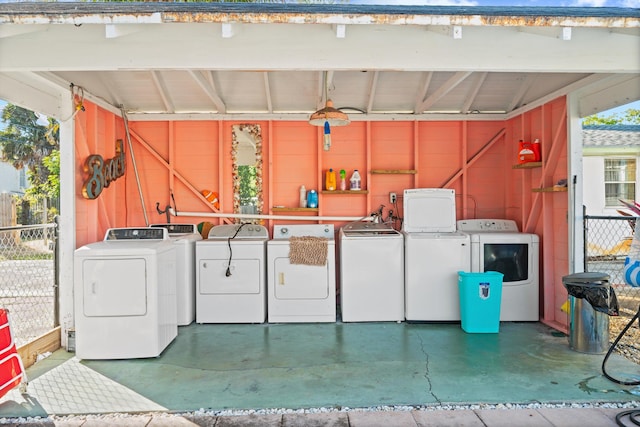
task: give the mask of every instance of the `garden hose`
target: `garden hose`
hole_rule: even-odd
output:
[[[605,367],[607,360],[621,339],[629,328],[633,325],[634,321],[638,320],[640,328],[640,306],[638,311],[620,333],[608,350],[602,363],[602,371],[605,377],[611,381],[623,385],[640,385],[640,381],[624,381],[616,379],[607,373]],[[617,424],[622,427],[628,426],[622,422],[623,417],[627,417],[634,425],[640,425],[640,410],[634,410],[624,411],[616,415],[615,419]]]

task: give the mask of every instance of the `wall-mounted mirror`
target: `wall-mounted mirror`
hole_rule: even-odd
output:
[[[234,204],[234,213],[249,214],[261,214],[263,206],[262,187],[262,144],[261,127],[257,124],[241,124],[232,126],[232,150],[233,172]]]

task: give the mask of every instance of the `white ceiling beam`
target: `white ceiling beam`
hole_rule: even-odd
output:
[[[0,25],[0,38],[5,38],[19,35],[39,32],[43,32],[47,30],[48,26],[40,25],[28,25],[10,24],[5,25]]]
[[[371,112],[373,108],[373,104],[377,88],[378,81],[379,75],[379,71],[375,71],[373,74],[369,83],[369,89],[368,87],[369,95],[369,99],[368,99],[366,112],[369,113]]]
[[[421,90],[419,91],[415,100],[414,107],[414,114],[420,114],[419,108],[426,96],[433,76],[433,72],[423,73],[423,81],[421,86]]]
[[[453,39],[462,39],[462,26],[452,26],[451,31]]]
[[[121,37],[130,34],[136,33],[141,31],[141,27],[137,25],[125,24],[105,24],[105,38],[110,39]]]
[[[520,106],[525,96],[528,91],[533,85],[537,79],[536,75],[532,74],[528,74],[523,82],[518,86],[518,90],[514,94],[510,103],[505,107],[505,111],[509,112]]]
[[[188,70],[188,72],[214,104],[220,113],[226,113],[226,105],[218,95],[215,87],[212,82],[208,82],[202,75],[201,73],[193,70]]]
[[[471,106],[473,103],[488,74],[486,71],[481,73],[477,73],[478,75],[475,83],[467,95],[466,100],[463,105],[461,109],[461,114],[467,114],[470,110]]]
[[[151,71],[152,79],[157,90],[162,100],[164,106],[167,112],[175,112],[175,108],[172,102],[169,97],[168,93],[169,93],[165,83],[159,71]]]
[[[221,34],[222,38],[232,38],[235,34],[234,29],[234,25],[230,23],[222,23],[221,26]]]
[[[441,86],[430,96],[421,103],[418,107],[416,111],[418,113],[422,113],[427,109],[434,104],[468,77],[473,72],[457,72],[450,78]]]
[[[263,78],[265,93],[267,105],[267,109],[269,113],[273,113],[273,105],[270,86],[269,76],[269,72],[263,72]]]

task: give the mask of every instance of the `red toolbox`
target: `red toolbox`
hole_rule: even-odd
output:
[[[8,311],[0,307],[0,397],[2,397],[7,393],[18,385],[22,384],[21,391],[26,391],[26,376],[22,362],[16,348],[11,331],[10,327]]]

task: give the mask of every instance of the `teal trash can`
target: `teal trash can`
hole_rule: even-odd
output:
[[[468,333],[499,333],[503,274],[498,272],[491,271],[480,273],[471,273],[461,271],[457,273],[459,278],[458,282],[460,299],[461,325],[462,329]]]

